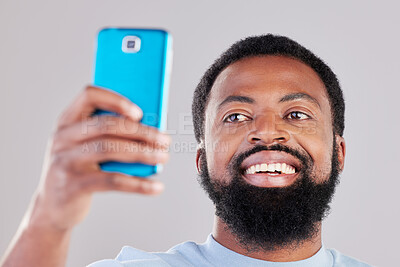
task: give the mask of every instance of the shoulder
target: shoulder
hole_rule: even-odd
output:
[[[116,258],[98,261],[87,266],[90,267],[122,267],[133,266],[137,267],[154,266],[160,267],[167,266],[195,266],[192,264],[204,261],[198,248],[198,245],[194,242],[188,241],[173,247],[166,252],[148,252],[128,246],[124,246]]]
[[[366,263],[352,257],[347,256],[334,249],[327,249],[332,255],[333,257],[334,267],[340,267],[344,266],[349,267],[371,267],[373,266]]]
[[[88,267],[122,267],[133,266],[137,267],[142,266],[140,267],[151,266],[170,266],[160,258],[155,255],[155,254],[147,252],[128,246],[124,246],[121,250],[118,255],[115,259],[108,259],[97,261],[87,266]]]

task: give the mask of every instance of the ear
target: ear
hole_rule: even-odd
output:
[[[197,173],[200,174],[201,172],[201,162],[203,155],[204,157],[203,150],[204,152],[203,147],[203,143],[201,140],[201,142],[198,146],[196,154],[196,163]]]
[[[201,159],[202,161],[201,156],[202,158],[201,148],[199,147],[197,148],[196,159],[196,163],[197,173],[200,174],[201,172]]]
[[[337,147],[338,157],[340,172],[342,172],[344,168],[344,164],[346,151],[346,146],[344,138],[342,136],[336,135],[336,143]]]

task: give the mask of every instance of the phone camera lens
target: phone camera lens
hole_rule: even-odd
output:
[[[128,50],[130,48],[135,48],[135,43],[137,43],[133,40],[131,40],[127,42],[127,46]]]
[[[141,39],[137,36],[125,36],[122,41],[122,51],[126,53],[136,53],[140,51],[141,47]]]

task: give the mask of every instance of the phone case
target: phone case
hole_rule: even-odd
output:
[[[96,56],[94,70],[93,85],[114,91],[128,98],[142,109],[144,114],[141,123],[156,127],[162,131],[166,129],[167,105],[169,79],[172,61],[172,38],[166,31],[159,29],[135,29],[108,28],[101,30],[98,34]],[[154,166],[138,163],[104,162],[99,165],[103,171],[114,172],[118,172],[134,176],[145,177],[156,173],[160,171],[161,165]],[[136,52],[127,52],[122,50],[130,49],[135,46],[135,42],[128,44],[125,40],[128,38],[136,38],[136,44],[140,41],[140,50]],[[106,114],[110,112],[104,111],[97,111],[96,115]],[[130,149],[128,148],[117,148],[120,149]]]

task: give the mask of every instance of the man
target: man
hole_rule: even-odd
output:
[[[344,102],[340,86],[335,75],[325,63],[308,50],[286,37],[267,35],[240,40],[230,48],[208,69],[195,91],[193,101],[193,120],[196,138],[199,144],[196,160],[200,182],[216,206],[216,217],[213,231],[204,244],[185,242],[163,253],[149,253],[125,246],[115,260],[102,260],[89,266],[103,266],[369,266],[334,250],[325,248],[321,241],[321,221],[327,215],[339,174],[343,169],[345,156],[344,125]],[[125,99],[105,90],[89,87],[60,118],[57,130],[52,139],[41,183],[17,234],[6,255],[4,266],[46,266],[61,266],[65,263],[71,231],[88,213],[92,192],[114,190],[147,194],[160,193],[163,185],[155,181],[101,172],[97,163],[108,160],[153,164],[165,162],[168,156],[165,149],[169,142],[169,137],[139,123],[142,114],[139,108]],[[97,152],[93,148],[95,142],[119,146],[140,142],[140,150],[130,153],[112,150]],[[96,108],[114,111],[124,115],[120,117],[89,117]],[[122,120],[127,127],[111,131],[106,126],[109,119],[119,124]],[[81,134],[82,127],[93,124],[94,119],[97,123],[86,135]]]

